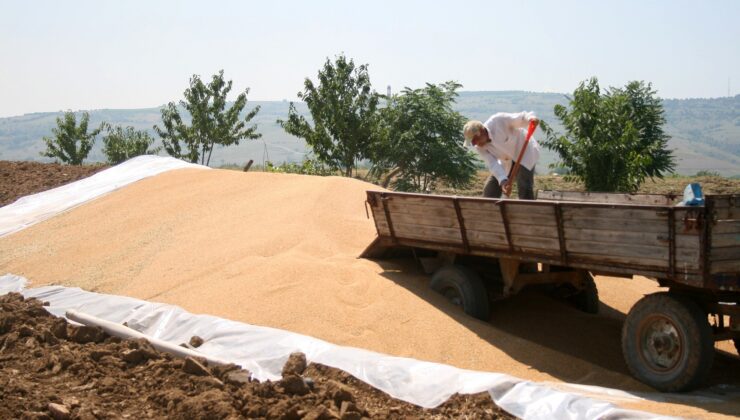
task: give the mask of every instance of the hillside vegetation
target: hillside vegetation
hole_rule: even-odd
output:
[[[676,151],[678,174],[693,175],[700,171],[713,171],[725,176],[740,176],[740,95],[731,98],[667,100],[663,102],[667,120],[666,131],[672,138],[668,146]],[[276,119],[288,117],[288,101],[249,101],[247,111],[258,105],[262,108],[253,120],[262,136],[259,140],[242,142],[239,146],[214,150],[212,166],[231,164],[241,165],[251,159],[258,163],[269,161],[276,163],[301,161],[307,153],[306,145],[302,140],[288,134],[276,123]],[[461,92],[455,109],[470,119],[484,119],[496,112],[531,110],[559,130],[559,125],[553,113],[555,104],[567,104],[565,94],[512,91],[498,92]],[[39,155],[45,148],[42,137],[50,134],[61,112],[27,114],[14,117],[0,118],[0,160],[45,160]],[[149,131],[156,138],[152,126],[161,122],[159,108],[116,110],[90,110],[90,125],[94,126],[104,121]],[[546,173],[548,165],[556,160],[554,153],[544,149],[538,168],[538,173]],[[99,141],[88,158],[88,162],[101,162],[105,160]],[[297,110],[308,117],[305,103],[296,103]]]

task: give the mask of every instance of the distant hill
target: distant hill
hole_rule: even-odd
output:
[[[664,100],[667,121],[666,132],[673,137],[669,144],[677,157],[677,172],[688,176],[702,170],[715,171],[727,176],[740,176],[740,95],[731,98]],[[215,150],[210,165],[243,164],[250,159],[261,165],[266,159],[276,163],[299,161],[307,154],[306,145],[302,140],[286,134],[276,123],[276,119],[287,117],[289,103],[285,101],[257,101],[248,103],[248,107],[261,106],[261,110],[253,120],[263,137],[258,140],[243,142],[238,146]],[[567,104],[566,94],[513,91],[492,92],[461,92],[455,108],[469,119],[484,119],[498,111],[514,112],[531,109],[559,131],[560,127],[553,113],[554,104]],[[49,161],[39,155],[45,148],[42,137],[50,135],[56,119],[62,112],[49,113],[36,113],[0,119],[0,160],[28,160]],[[159,108],[120,110],[90,110],[91,124],[97,126],[101,121],[148,130],[156,139],[152,126],[161,123]],[[545,172],[548,164],[557,159],[552,152],[545,150],[538,166],[538,172]],[[88,161],[104,161],[100,141],[89,155]],[[305,104],[297,103],[298,111],[307,114]]]

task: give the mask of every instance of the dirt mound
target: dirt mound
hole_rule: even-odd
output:
[[[18,198],[46,190],[85,178],[109,167],[108,165],[87,165],[81,166],[64,165],[53,163],[46,164],[37,162],[0,161],[0,207],[11,203]]]
[[[124,340],[109,336],[99,329],[70,324],[49,314],[38,300],[13,293],[0,297],[0,402],[0,418],[54,418],[58,419],[133,418],[213,419],[220,418],[344,419],[413,417],[424,418],[450,418],[465,412],[466,418],[512,418],[495,407],[487,393],[467,396],[455,395],[440,407],[430,410],[393,399],[341,371],[317,364],[306,365],[305,355],[294,353],[283,368],[283,379],[277,382],[249,380],[249,373],[234,366],[208,366],[204,360],[181,360],[156,350],[145,340]]]

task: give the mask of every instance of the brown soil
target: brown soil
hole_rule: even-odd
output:
[[[36,193],[76,181],[110,167],[106,165],[81,165],[77,166],[56,164],[56,163],[47,164],[35,162],[28,162],[0,161],[0,207],[10,204],[20,197]]]
[[[514,418],[493,404],[489,394],[456,395],[437,408],[429,410],[395,399],[342,371],[318,364],[309,364],[303,373],[277,382],[240,382],[237,368],[208,367],[204,375],[188,373],[185,362],[154,350],[147,342],[122,340],[85,327],[80,328],[52,316],[42,308],[42,303],[33,299],[25,300],[18,293],[0,297],[0,402],[0,418],[255,418],[309,418],[314,419],[351,418]],[[108,166],[74,166],[33,162],[0,161],[0,207],[13,202],[21,197],[67,184],[104,170]]]
[[[69,324],[65,319],[52,316],[44,308],[42,302],[12,292],[0,299],[0,418],[48,419],[143,418],[214,418],[348,419],[373,418],[444,418],[461,417],[478,419],[513,418],[494,406],[488,394],[456,395],[435,409],[426,409],[393,399],[339,370],[316,364],[306,366],[305,355],[294,353],[283,368],[283,379],[277,382],[249,380],[249,373],[234,365],[210,366],[203,360],[181,360],[157,351],[145,340],[124,340],[109,336],[100,329]]]

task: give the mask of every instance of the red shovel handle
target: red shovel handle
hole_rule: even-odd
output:
[[[510,182],[514,182],[518,173],[521,163],[520,163],[526,150],[528,143],[536,128],[538,124],[536,120],[530,120],[524,144],[515,163],[509,176]]]

